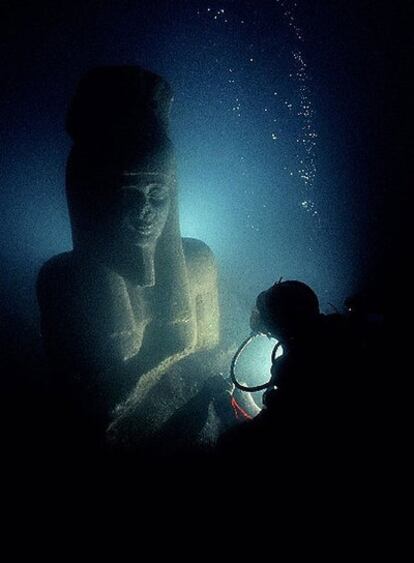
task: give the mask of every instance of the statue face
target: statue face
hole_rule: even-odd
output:
[[[162,233],[168,216],[170,204],[170,193],[169,178],[162,174],[148,174],[136,172],[124,172],[115,191],[115,204],[116,212],[112,222],[115,230],[114,236],[121,238],[123,243],[135,246],[144,246],[153,245]]]

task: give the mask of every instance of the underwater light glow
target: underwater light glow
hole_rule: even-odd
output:
[[[214,196],[214,191],[203,186],[203,193],[209,195],[204,195],[202,204],[200,205],[199,193],[190,190],[187,184],[184,184],[180,199],[180,226],[182,237],[193,237],[204,241],[212,248],[213,252],[221,257],[227,249],[229,253],[233,247],[237,230],[236,223],[230,204],[228,200],[223,199],[220,206]]]

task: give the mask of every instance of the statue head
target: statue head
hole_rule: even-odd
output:
[[[67,192],[75,250],[88,253],[92,257],[105,263],[138,285],[155,285],[155,253],[159,240],[166,229],[178,233],[178,224],[175,162],[172,144],[168,136],[168,119],[172,97],[170,86],[160,77],[136,66],[94,68],[82,79],[68,112],[67,128],[74,142],[67,168]]]
[[[168,216],[171,189],[168,178],[161,174],[145,174],[131,166],[129,169],[123,172],[120,178],[115,180],[115,191],[114,206],[115,215],[107,218],[108,226],[108,231],[112,231],[112,237],[121,239],[123,247],[129,245],[141,247],[154,245],[162,233]]]

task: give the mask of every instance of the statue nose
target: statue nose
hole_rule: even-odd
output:
[[[145,205],[140,211],[140,218],[147,219],[153,218],[154,214],[154,212],[152,208],[148,205]]]
[[[141,201],[140,205],[137,205],[137,210],[138,214],[141,219],[148,219],[153,218],[155,214],[152,206],[148,197],[147,197]]]

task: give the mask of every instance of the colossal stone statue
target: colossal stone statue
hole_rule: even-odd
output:
[[[74,141],[67,167],[67,195],[74,247],[72,251],[54,257],[42,267],[38,280],[38,296],[41,312],[41,329],[47,353],[58,373],[72,382],[86,409],[99,410],[109,425],[112,413],[123,404],[133,404],[135,410],[145,403],[146,397],[178,361],[193,353],[212,348],[219,342],[219,319],[216,265],[210,249],[199,240],[180,238],[176,176],[173,146],[168,136],[168,122],[172,95],[169,85],[160,77],[138,67],[100,67],[89,72],[81,81],[68,112],[66,128]],[[140,410],[142,420],[151,420],[156,414]],[[169,400],[160,393],[158,402]],[[181,404],[188,398],[184,391]]]

